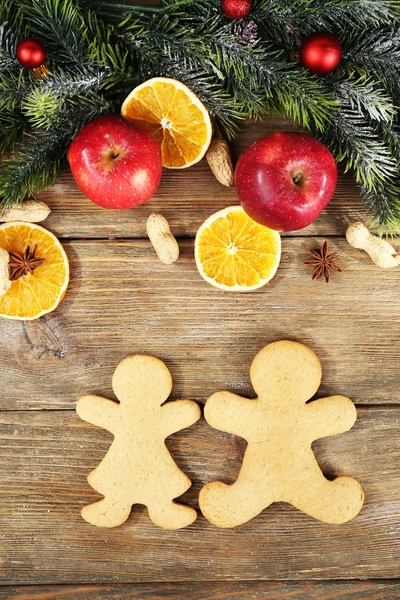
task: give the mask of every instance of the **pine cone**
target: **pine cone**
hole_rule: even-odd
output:
[[[236,38],[238,42],[244,45],[250,45],[254,44],[257,40],[259,35],[259,28],[256,22],[252,20],[248,21],[245,21],[234,23],[232,27],[232,33]]]

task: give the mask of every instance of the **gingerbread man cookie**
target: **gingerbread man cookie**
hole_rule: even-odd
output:
[[[174,502],[173,499],[181,495],[191,486],[191,482],[178,467],[169,453],[164,440],[170,435],[195,423],[202,416],[199,406],[191,400],[181,400],[162,405],[171,393],[172,383],[170,372],[162,361],[150,356],[137,355],[126,358],[118,366],[113,377],[113,389],[120,403],[96,396],[86,396],[80,399],[77,405],[77,413],[83,420],[108,430],[114,435],[114,440],[102,462],[88,477],[89,484],[105,498],[83,508],[82,515],[85,520],[100,527],[114,527],[123,523],[129,516],[132,505],[138,503],[146,505],[153,523],[165,529],[180,529],[194,522],[197,516],[196,510]]]
[[[200,491],[200,508],[207,519],[219,527],[230,528],[244,523],[256,516],[273,502],[287,502],[316,519],[328,523],[338,524],[346,522],[357,515],[363,504],[364,495],[360,483],[349,477],[339,477],[332,481],[326,479],[320,469],[311,447],[314,440],[348,431],[356,421],[356,409],[351,400],[343,396],[333,396],[306,403],[317,391],[321,381],[321,368],[319,360],[313,352],[302,344],[290,341],[280,341],[268,345],[259,352],[251,364],[250,377],[258,398],[251,400],[225,391],[216,393],[208,399],[205,409],[206,420],[213,427],[245,438],[248,442],[238,479],[231,486],[220,482],[209,483]]]

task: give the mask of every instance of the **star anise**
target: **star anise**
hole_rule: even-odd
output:
[[[324,240],[324,242],[319,250],[308,249],[311,255],[310,259],[304,262],[304,264],[313,265],[314,269],[312,275],[312,281],[320,276],[321,276],[325,279],[326,283],[329,283],[330,277],[330,271],[343,272],[343,270],[334,262],[340,257],[338,253],[328,253],[328,242]]]
[[[45,259],[36,256],[37,245],[36,244],[32,251],[29,246],[28,246],[23,254],[15,252],[9,252],[10,258],[9,264],[10,270],[10,280],[12,281],[16,280],[25,275],[33,273],[36,267],[37,267],[43,263]]]

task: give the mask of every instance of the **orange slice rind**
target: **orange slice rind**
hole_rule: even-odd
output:
[[[159,77],[148,80],[134,89],[125,100],[121,109],[122,116],[131,121],[135,121],[151,131],[161,146],[163,167],[178,169],[186,168],[200,161],[206,152],[211,141],[212,133],[212,124],[207,110],[200,100],[187,86],[177,80]]]
[[[279,265],[281,253],[281,239],[279,233],[261,225],[252,220],[240,206],[233,206],[220,211],[214,214],[205,221],[198,230],[195,241],[195,258],[197,267],[202,277],[209,283],[220,290],[240,292],[252,291],[260,288],[270,281],[275,274]]]

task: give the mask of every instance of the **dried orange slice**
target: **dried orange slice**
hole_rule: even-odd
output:
[[[122,106],[121,113],[126,119],[138,122],[151,131],[161,145],[163,166],[170,168],[186,168],[198,162],[203,157],[209,146],[212,135],[212,127],[209,115],[205,107],[198,98],[187,86],[176,80],[158,77],[148,80],[134,89],[125,100]]]
[[[51,233],[37,224],[20,222],[9,222],[0,226],[0,248],[4,248],[10,253],[23,257],[29,247],[31,255],[35,249],[35,257],[44,260],[34,267],[32,273],[28,273],[13,281],[8,291],[0,297],[0,317],[22,320],[32,320],[40,317],[54,310],[64,297],[69,281],[69,266],[68,259],[64,250],[57,238]]]
[[[280,261],[281,249],[281,239],[279,233],[255,222],[248,216],[240,206],[233,206],[220,211],[208,218],[198,230],[195,242],[195,257],[197,267],[202,277],[210,284],[222,290],[245,292],[255,290],[265,285],[275,274]]]

